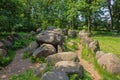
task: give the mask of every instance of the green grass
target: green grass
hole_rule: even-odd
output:
[[[84,46],[82,48],[82,58],[93,64],[95,69],[97,70],[100,75],[102,79],[103,80],[120,80],[120,75],[115,75],[110,73],[105,70],[103,70],[101,66],[97,63],[97,61],[95,57],[95,54],[93,53],[88,49]]]
[[[10,77],[10,80],[42,80],[40,78],[34,75],[32,70],[26,70],[26,72],[16,75]]]
[[[72,38],[68,37],[65,42],[65,51],[73,51],[74,53],[75,49],[76,51],[80,42],[80,39],[78,37]],[[69,44],[69,42],[72,42],[74,44]]]
[[[75,74],[74,74],[70,76],[70,80],[93,80],[89,73],[85,70],[84,73],[84,77],[82,79],[77,76],[79,75]]]
[[[120,46],[119,48],[120,44],[120,37],[106,36],[94,36],[93,39],[98,40],[100,45],[101,50],[105,52],[106,53],[112,53],[118,56],[119,58],[120,56]]]

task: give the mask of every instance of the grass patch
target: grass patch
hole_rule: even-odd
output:
[[[116,55],[120,58],[120,46],[119,48],[120,44],[120,37],[106,36],[94,36],[93,39],[98,40],[100,45],[101,50],[107,53],[111,52],[112,53]]]
[[[102,79],[103,80],[120,80],[120,75],[115,75],[110,73],[103,69],[102,68],[97,62],[96,57],[95,59],[95,54],[93,53],[88,49],[84,46],[82,48],[82,58],[93,64],[95,69],[97,70],[100,75]]]
[[[26,72],[16,75],[10,77],[10,80],[42,80],[40,78],[34,75],[32,70],[26,70]]]
[[[77,74],[74,74],[70,76],[70,80],[93,80],[89,73],[86,71],[84,71],[84,77],[82,79],[80,78],[79,77]]]
[[[65,42],[65,51],[73,51],[73,52],[78,49],[78,46],[80,42],[80,39],[78,37],[72,38],[68,37]]]

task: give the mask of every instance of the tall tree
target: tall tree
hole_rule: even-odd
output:
[[[110,27],[112,31],[113,28],[113,16],[112,9],[111,0],[107,0],[107,3],[108,7],[111,20],[110,21]]]

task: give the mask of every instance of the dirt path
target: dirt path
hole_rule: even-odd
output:
[[[84,69],[88,72],[90,73],[90,74],[93,78],[93,80],[102,80],[100,76],[96,70],[94,69],[93,65],[89,63],[85,60],[81,58],[82,46],[80,43],[78,50],[76,52],[80,59],[80,64],[83,65]]]
[[[36,63],[32,64],[30,61],[30,59],[24,59],[22,58],[22,54],[25,50],[26,49],[23,49],[16,51],[16,55],[12,62],[7,66],[1,70],[0,71],[0,80],[9,80],[9,77],[12,75],[16,75],[16,74],[24,72],[26,69],[33,69],[39,66],[39,64],[34,64]]]

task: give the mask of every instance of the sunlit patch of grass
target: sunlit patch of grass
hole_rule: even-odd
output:
[[[96,57],[95,59],[95,54],[90,51],[89,49],[84,46],[82,48],[82,58],[93,64],[95,69],[97,70],[100,75],[102,79],[103,80],[120,80],[120,75],[115,75],[110,73],[102,68],[97,62]]]
[[[119,48],[120,44],[120,37],[106,36],[94,36],[93,38],[99,41],[100,46],[101,50],[107,53],[112,53],[118,56],[119,58],[120,56],[120,46]]]

